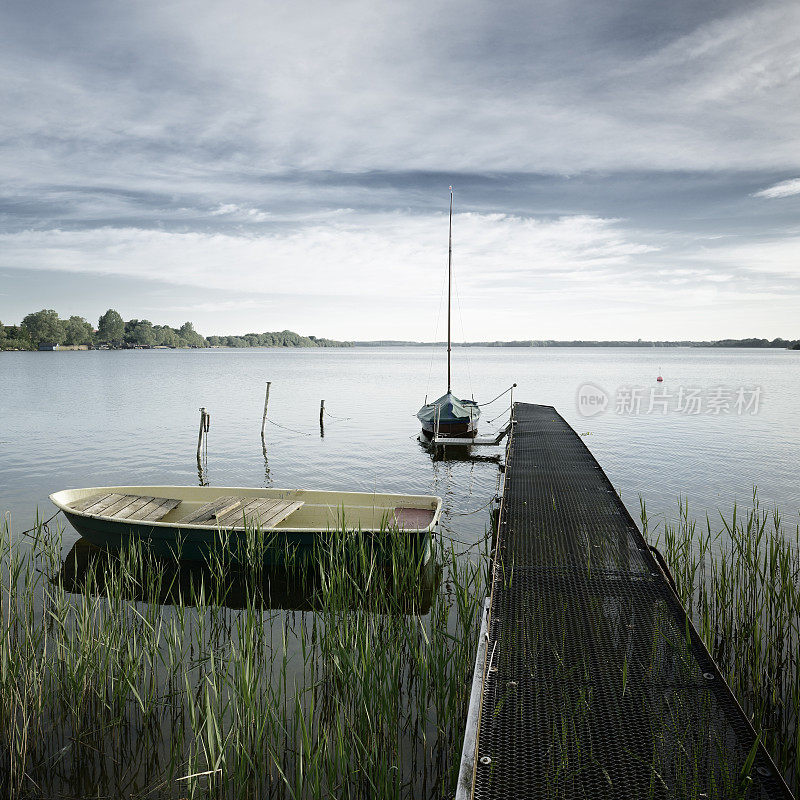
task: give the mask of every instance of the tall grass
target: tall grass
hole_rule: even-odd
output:
[[[707,517],[700,526],[690,515],[688,503],[681,500],[677,521],[667,521],[662,529],[651,524],[642,503],[642,521],[645,534],[662,549],[676,584],[676,591],[742,707],[795,794],[800,786],[800,528],[786,524],[777,510],[768,511],[761,507],[755,491],[752,506],[743,510],[734,506],[729,516]]]
[[[248,531],[248,564],[232,568],[218,552],[205,567],[188,569],[158,560],[137,542],[115,556],[75,550],[61,565],[61,533],[39,526],[34,544],[12,541],[6,524],[0,536],[2,611],[0,636],[0,795],[11,798],[76,797],[180,798],[441,797],[455,786],[485,581],[484,558],[458,559],[441,544],[434,544],[434,558],[426,562],[400,531],[384,531],[382,559],[370,542],[343,529],[310,561],[285,553],[289,563],[280,569],[266,568],[259,552],[264,543],[258,531]]]

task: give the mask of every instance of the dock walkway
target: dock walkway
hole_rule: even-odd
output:
[[[487,632],[476,664],[483,678],[476,677],[457,797],[483,800],[494,798],[614,798],[788,798],[792,797],[763,748],[755,745],[755,734],[687,617],[667,578],[611,484],[581,439],[552,407],[516,403],[514,427],[508,447],[504,489],[494,561]]]

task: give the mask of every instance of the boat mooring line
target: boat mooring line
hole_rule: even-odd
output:
[[[483,510],[488,507],[491,503],[499,501],[499,497],[495,495],[486,503],[482,506],[476,509],[469,511],[461,512],[453,511],[449,512],[449,516],[461,516],[474,514],[479,512]]]
[[[60,508],[56,513],[46,520],[38,523],[32,527],[24,531],[20,532],[20,535],[26,536],[36,542],[38,542],[38,538],[31,535],[33,531],[37,530],[46,529],[50,522],[52,522],[61,512]]]
[[[490,405],[502,397],[506,394],[512,391],[517,385],[515,382],[514,384],[497,396],[491,400],[485,403],[479,403],[478,406],[481,407],[485,407]]]
[[[302,431],[285,426],[278,423],[268,417],[266,421],[275,426],[285,430],[290,431],[297,434],[305,436],[312,436],[313,434],[308,432]]]
[[[466,546],[465,550],[457,552],[456,555],[463,555],[473,548],[482,544],[488,539],[492,532],[490,529],[480,539],[470,544],[469,543],[452,536],[440,532],[439,536],[452,542],[454,542]]]
[[[487,424],[491,424],[498,419],[499,419],[504,416],[511,411],[511,406],[509,406],[502,412],[499,415],[492,419],[487,421]]]
[[[348,421],[354,419],[351,417],[343,417],[331,414],[326,407],[323,412],[329,417],[335,420],[344,421]]]

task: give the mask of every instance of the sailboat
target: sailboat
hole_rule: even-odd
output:
[[[425,403],[416,414],[421,423],[423,436],[430,439],[435,437],[458,438],[474,438],[477,434],[480,409],[475,400],[461,399],[452,393],[451,384],[451,309],[452,287],[452,229],[453,195],[452,187],[450,187],[449,239],[448,254],[448,305],[447,328],[447,392],[432,403]]]

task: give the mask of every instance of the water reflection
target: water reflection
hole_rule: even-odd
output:
[[[207,463],[203,462],[198,454],[197,463],[198,481],[198,485],[202,487],[210,485],[208,478],[207,467]]]
[[[145,561],[142,569],[156,574],[156,579],[125,583],[122,588],[126,600],[172,605],[192,606],[211,602],[230,609],[243,609],[253,606],[263,608],[299,611],[318,611],[325,608],[327,577],[323,569],[306,561],[294,566],[276,565],[261,565],[257,570],[237,565],[215,566],[213,570],[205,563],[186,561],[168,561],[151,557]],[[402,581],[394,580],[392,565],[370,565],[369,573],[351,575],[354,580],[362,579],[365,587],[372,583],[380,587],[380,596],[366,588],[357,598],[353,593],[353,603],[366,610],[374,606],[385,612],[387,587],[392,587],[396,607],[401,613],[427,614],[430,610],[434,594],[442,581],[442,569],[436,558],[431,556],[418,570],[419,583],[412,587]],[[116,575],[120,561],[117,556],[93,545],[87,539],[79,538],[66,557],[56,578],[67,592],[82,595],[88,592],[96,596],[105,596],[112,582],[115,592],[120,588]],[[377,582],[375,571],[380,571]]]
[[[502,458],[503,448],[487,447],[480,445],[435,445],[421,434],[417,440],[422,448],[428,452],[433,462],[444,461],[499,463]]]

